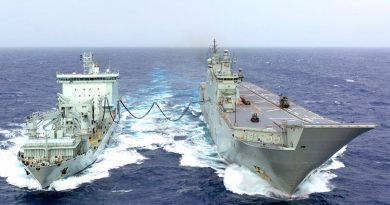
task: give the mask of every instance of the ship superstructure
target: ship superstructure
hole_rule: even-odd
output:
[[[55,110],[42,113],[34,113],[26,119],[26,127],[28,138],[18,154],[18,158],[23,164],[27,175],[31,175],[41,184],[42,188],[48,187],[53,181],[73,175],[83,170],[92,164],[105,147],[109,140],[116,126],[115,121],[119,119],[118,92],[118,83],[119,73],[108,70],[101,72],[98,65],[94,60],[91,52],[85,52],[80,57],[83,63],[84,72],[80,74],[75,73],[67,74],[58,73],[56,77],[58,83],[62,84],[62,93],[58,93],[58,102]]]
[[[206,82],[200,82],[200,99],[202,112],[207,123],[213,140],[217,146],[219,153],[227,160],[246,167],[286,194],[291,195],[295,192],[299,184],[317,168],[344,146],[360,134],[376,127],[376,124],[343,124],[326,118],[312,112],[288,100],[287,96],[280,96],[273,93],[251,83],[244,81],[244,74],[240,68],[237,73],[232,71],[233,61],[228,50],[224,50],[222,56],[218,53],[215,40],[211,50],[211,57],[207,61],[208,66]]]

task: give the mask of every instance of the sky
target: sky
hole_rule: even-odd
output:
[[[84,0],[0,0],[0,47],[118,47],[207,47],[215,37],[223,46],[250,47],[390,47],[390,0],[234,0]]]

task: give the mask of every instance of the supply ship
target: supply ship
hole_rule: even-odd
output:
[[[265,89],[245,81],[242,69],[237,72],[232,71],[233,60],[230,55],[228,50],[224,50],[222,56],[218,53],[215,41],[211,49],[211,56],[207,61],[208,68],[206,82],[200,82],[199,98],[201,102],[201,109],[205,120],[208,125],[213,140],[221,156],[228,161],[244,166],[256,173],[270,184],[284,193],[292,197],[300,183],[322,164],[349,142],[361,134],[377,126],[373,124],[357,124],[341,123],[325,118],[289,101],[288,97],[275,94]]]
[[[68,177],[80,172],[92,164],[97,160],[98,155],[102,153],[115,129],[118,121],[120,117],[119,113],[118,84],[119,72],[113,72],[108,69],[104,72],[100,72],[100,68],[95,61],[91,52],[85,52],[80,57],[83,63],[84,72],[79,74],[75,73],[67,74],[63,74],[57,73],[56,77],[58,83],[62,84],[62,93],[58,93],[58,102],[55,110],[41,113],[34,113],[26,119],[26,131],[28,138],[18,153],[18,159],[24,167],[26,174],[36,179],[43,188],[47,188],[54,181]]]

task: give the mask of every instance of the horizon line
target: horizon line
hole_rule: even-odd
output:
[[[211,48],[208,46],[0,46],[0,49],[19,48]],[[219,46],[219,48],[390,48],[390,44],[389,46],[232,46],[226,45],[228,46]]]

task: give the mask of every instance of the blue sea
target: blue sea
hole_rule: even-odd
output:
[[[208,48],[0,48],[0,204],[235,204],[390,204],[390,48],[230,48],[237,61],[233,69],[242,68],[248,81],[279,94],[287,95],[291,100],[323,116],[342,122],[375,122],[379,127],[362,135],[343,148],[303,183],[292,199],[279,195],[276,190],[243,167],[228,163],[219,156],[203,118],[198,104],[193,104],[181,120],[176,122],[167,121],[156,108],[144,119],[138,121],[124,111],[111,143],[95,164],[76,176],[57,181],[47,190],[40,189],[36,181],[27,176],[15,157],[25,138],[23,130],[25,117],[34,112],[54,109],[57,101],[56,93],[62,92],[56,81],[56,72],[82,72],[82,66],[78,56],[84,51],[93,51],[102,69],[109,68],[120,72],[120,92],[126,105],[137,115],[145,113],[153,102],[158,102],[168,115],[173,117],[179,116],[190,101],[198,101],[198,83],[206,79]]]

